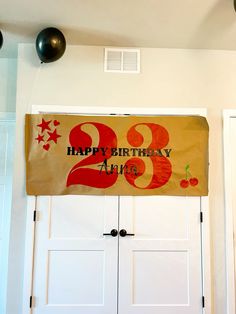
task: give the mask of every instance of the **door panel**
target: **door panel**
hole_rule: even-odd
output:
[[[104,269],[103,271],[104,257],[104,252],[101,250],[70,250],[68,251],[50,250],[48,257],[48,304],[55,305],[59,303],[62,304],[85,304],[102,305],[103,303]],[[90,276],[85,276],[86,272]],[[61,285],[62,289],[59,288]]]
[[[33,313],[38,314],[113,314],[117,313],[117,278],[118,256],[118,237],[103,236],[103,233],[109,233],[111,229],[118,229],[118,197],[78,196],[55,196],[51,197],[37,197],[38,220],[36,226],[34,281],[33,291],[35,298]]]
[[[64,239],[80,238],[93,239],[103,234],[104,230],[104,219],[107,214],[105,210],[100,210],[103,209],[103,204],[101,204],[101,200],[97,198],[93,200],[92,197],[72,197],[67,196],[62,198],[60,197],[52,197],[50,207],[50,222],[49,229],[51,239],[65,238]],[[117,224],[117,221],[112,222]],[[112,219],[115,220],[116,216]],[[111,210],[108,208],[109,212]],[[97,204],[96,202],[100,202]]]
[[[120,229],[125,229],[129,233],[134,233],[134,236],[120,237],[119,252],[119,309],[120,313],[131,314],[198,314],[202,313],[201,295],[202,297],[201,250],[200,209],[200,198],[152,196],[148,197],[122,197],[120,203]]]

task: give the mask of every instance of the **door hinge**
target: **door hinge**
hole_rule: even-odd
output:
[[[203,223],[203,212],[200,212],[200,222]]]
[[[33,215],[33,220],[34,222],[39,221],[40,217],[40,211],[34,210]]]
[[[30,309],[34,307],[35,307],[35,297],[31,295],[29,301],[29,307]]]
[[[32,308],[32,306],[33,296],[30,296],[29,305],[30,308]]]
[[[33,215],[33,221],[36,222],[37,218],[37,212],[38,211],[34,210]]]
[[[202,296],[202,307],[205,308],[205,298],[206,297]]]

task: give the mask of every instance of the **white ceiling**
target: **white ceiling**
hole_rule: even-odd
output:
[[[12,58],[17,56],[17,42],[34,43],[39,32],[46,27],[52,26],[60,29],[66,38],[67,44],[80,45],[92,45],[134,47],[177,48],[191,48],[236,50],[236,15],[233,4],[233,0],[47,0],[0,0],[0,26],[4,39],[4,43],[0,53],[0,57]]]

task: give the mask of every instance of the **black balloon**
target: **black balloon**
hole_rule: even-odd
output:
[[[41,31],[38,35],[36,41],[36,47],[37,53],[39,57],[42,62],[47,63],[53,62],[61,58],[65,51],[66,47],[66,41],[64,36],[61,31],[56,28],[50,27]]]
[[[2,48],[3,42],[3,37],[1,31],[0,32],[0,50]]]

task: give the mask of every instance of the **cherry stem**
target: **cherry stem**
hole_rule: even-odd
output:
[[[190,166],[191,165],[187,165],[185,166],[186,180],[187,180],[190,175],[191,178],[191,174],[189,170]]]

